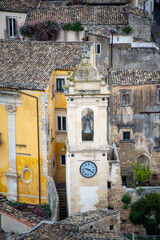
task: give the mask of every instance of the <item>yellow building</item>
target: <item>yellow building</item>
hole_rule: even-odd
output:
[[[65,146],[67,125],[66,120],[66,101],[63,92],[63,85],[67,83],[68,72],[72,72],[75,67],[81,60],[84,46],[86,46],[85,42],[66,43],[14,41],[7,41],[1,40],[0,45],[2,54],[0,61],[0,70],[1,74],[0,83],[0,173],[0,193],[6,196],[11,200],[33,204],[48,202],[51,206],[56,193],[54,182],[58,183],[65,182]],[[92,50],[92,43],[87,44]]]

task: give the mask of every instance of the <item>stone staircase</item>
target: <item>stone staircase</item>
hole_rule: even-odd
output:
[[[60,221],[68,217],[67,209],[67,205],[66,192],[66,188],[57,188],[57,190],[59,198],[59,219]]]

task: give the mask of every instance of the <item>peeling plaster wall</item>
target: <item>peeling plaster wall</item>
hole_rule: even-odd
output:
[[[42,175],[48,176],[48,164],[49,155],[48,157],[49,151],[49,123],[48,106],[48,97],[46,93],[43,94],[40,97],[39,103],[40,101],[40,107],[39,105],[41,112],[40,120],[41,124],[40,129],[41,140],[40,145],[41,149],[41,153],[43,161],[43,170]]]
[[[160,107],[157,103],[157,84],[152,85],[126,86],[112,86],[113,97],[112,114],[113,112],[112,123],[112,141],[117,144],[118,152],[121,164],[121,174],[128,177],[128,185],[133,179],[133,168],[131,167],[131,163],[136,161],[140,158],[142,158],[148,162],[152,174],[159,175],[160,167],[159,159],[160,157],[160,147],[159,143],[160,133]],[[132,104],[129,106],[120,106],[120,90],[130,90],[132,95]],[[130,141],[123,141],[123,131],[130,131],[130,135],[131,137]],[[155,179],[151,177],[150,182],[155,185]],[[160,180],[156,183],[160,182]]]

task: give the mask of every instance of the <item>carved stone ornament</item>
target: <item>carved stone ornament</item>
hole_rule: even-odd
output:
[[[13,105],[6,105],[5,108],[8,112],[9,113],[14,113],[16,111],[16,107]]]
[[[33,179],[32,174],[32,170],[31,170],[26,166],[22,171],[22,181],[26,183],[26,184],[30,184],[28,183],[32,182]],[[25,173],[29,173],[30,176],[28,180],[28,178],[26,179]]]

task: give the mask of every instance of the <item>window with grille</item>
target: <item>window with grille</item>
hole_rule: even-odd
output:
[[[63,91],[63,86],[65,83],[65,82],[64,78],[57,78],[56,81],[56,90],[59,91]]]

